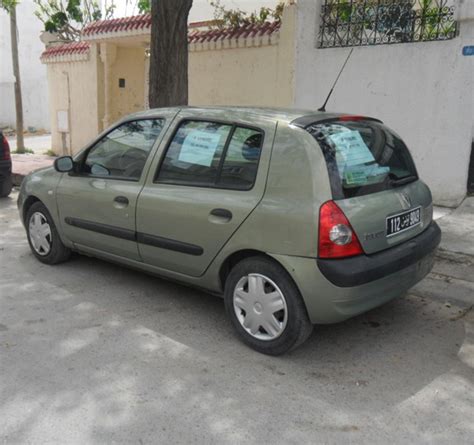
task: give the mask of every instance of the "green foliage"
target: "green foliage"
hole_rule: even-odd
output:
[[[12,151],[12,154],[35,154],[35,153],[32,149],[26,148],[22,149],[24,150],[16,150]]]
[[[0,0],[0,8],[5,10],[8,14],[19,2],[18,0]]]
[[[45,155],[53,157],[57,157],[58,156],[54,150],[50,149],[48,149],[48,150],[44,152],[44,156]]]
[[[138,0],[137,3],[137,8],[140,14],[149,13],[151,10],[151,1],[149,0]]]
[[[36,16],[44,23],[45,31],[57,34],[60,40],[67,41],[71,41],[79,39],[82,28],[92,22],[98,20],[111,18],[115,9],[115,5],[113,0],[109,3],[105,2],[104,8],[101,8],[100,3],[95,0],[34,0],[37,6]]]
[[[280,1],[275,8],[262,7],[260,10],[248,13],[239,9],[227,9],[221,4],[221,0],[211,0],[210,4],[214,9],[214,17],[218,27],[231,27],[235,28],[249,24],[261,24],[271,20],[269,19],[280,22],[285,5],[285,1]]]

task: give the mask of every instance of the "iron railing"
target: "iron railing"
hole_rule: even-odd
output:
[[[389,44],[411,42],[445,40],[454,38],[457,33],[457,23],[454,17],[455,7],[452,0],[324,0],[321,13],[320,31],[318,38],[318,47],[323,48]]]

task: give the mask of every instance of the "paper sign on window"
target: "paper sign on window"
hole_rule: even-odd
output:
[[[180,161],[188,163],[201,165],[210,167],[213,161],[215,153],[219,145],[221,135],[204,131],[195,130],[188,134],[182,145],[178,159]]]
[[[374,162],[375,159],[370,150],[365,143],[358,131],[344,131],[329,136],[336,146],[336,158],[341,174],[346,168],[358,165]]]

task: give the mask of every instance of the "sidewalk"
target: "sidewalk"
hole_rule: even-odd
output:
[[[453,301],[461,302],[468,306],[474,305],[474,197],[467,197],[458,208],[437,219],[439,225],[442,231],[442,238],[433,270],[426,278],[413,289],[414,294],[438,299],[446,302]]]
[[[24,177],[31,172],[40,168],[47,167],[51,166],[56,158],[50,156],[35,154],[11,154],[12,162],[12,169],[13,185],[19,186]]]
[[[26,148],[32,150],[36,154],[44,155],[47,150],[51,149],[51,134],[47,133],[45,134],[32,134],[24,136],[24,144]],[[7,138],[12,152],[16,150],[16,136],[8,136]]]

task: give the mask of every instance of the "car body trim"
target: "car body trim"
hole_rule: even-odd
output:
[[[380,252],[369,255],[361,255],[344,259],[317,259],[318,267],[323,275],[333,284],[339,287],[351,287],[361,285],[373,281],[402,270],[414,264],[430,254],[436,249],[440,242],[441,238],[441,232],[438,225],[433,221],[424,232],[413,238],[403,243]]]
[[[204,251],[202,247],[197,245],[187,243],[153,235],[146,234],[138,232],[137,235],[137,243],[149,245],[156,247],[170,250],[196,256],[202,255]]]
[[[70,217],[66,217],[65,220],[66,224],[83,229],[107,235],[126,240],[135,241],[136,239],[135,231],[114,226],[98,223],[77,218]]]
[[[196,256],[202,255],[204,251],[202,247],[196,245],[158,236],[137,232],[132,230],[95,222],[84,220],[79,218],[67,217],[65,219],[66,224],[83,229],[130,241],[134,241],[139,243]]]

